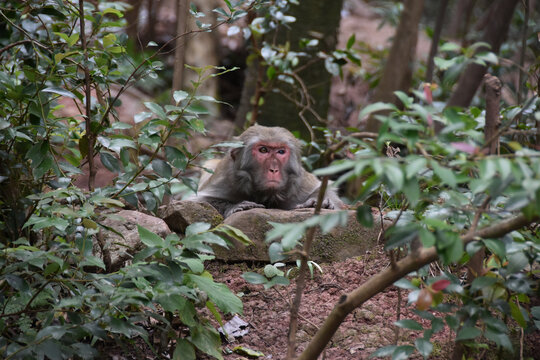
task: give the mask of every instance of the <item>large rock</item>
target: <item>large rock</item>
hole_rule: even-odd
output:
[[[133,254],[142,249],[144,245],[140,241],[137,224],[151,231],[164,238],[171,232],[166,223],[161,219],[140,212],[128,210],[123,210],[113,215],[110,214],[100,222],[102,224],[111,228],[123,236],[120,236],[114,232],[105,230],[98,235],[99,245],[94,247],[94,254],[102,258],[106,266],[108,272],[113,272],[118,270],[124,265],[126,261],[130,260]]]
[[[253,246],[244,246],[233,240],[234,248],[229,250],[221,248],[214,248],[217,258],[234,261],[269,261],[268,252],[268,245],[265,241],[265,234],[273,228],[268,222],[287,223],[301,222],[313,215],[313,209],[286,210],[270,209],[253,209],[236,213],[226,219],[224,223],[235,227],[241,230],[254,242]],[[356,211],[349,211],[347,225],[343,227],[336,227],[327,234],[322,234],[320,230],[316,231],[311,251],[311,259],[317,262],[339,261],[351,257],[363,255],[376,244],[381,228],[380,222],[374,220],[374,226],[370,228],[363,227],[356,220]],[[334,210],[321,210],[322,215],[332,212]]]
[[[158,213],[160,218],[164,220],[171,230],[180,233],[184,233],[187,226],[196,222],[204,222],[209,223],[214,227],[223,222],[223,216],[213,207],[208,203],[185,200],[175,200],[168,204],[161,206]]]

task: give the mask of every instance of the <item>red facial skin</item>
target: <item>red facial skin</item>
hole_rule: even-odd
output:
[[[284,166],[288,163],[290,155],[290,149],[286,144],[280,143],[272,143],[258,142],[252,148],[252,156],[257,162],[262,170],[266,188],[279,188],[282,184],[284,179],[283,176]]]

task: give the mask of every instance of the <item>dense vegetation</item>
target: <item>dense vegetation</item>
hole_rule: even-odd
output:
[[[193,134],[204,133],[205,103],[219,101],[196,92],[204,81],[232,70],[218,67],[190,68],[196,75],[192,89],[172,92],[172,103],[147,102],[133,125],[118,121],[117,109],[122,93],[143,78],[155,78],[164,66],[159,57],[161,48],[153,41],[144,46],[148,57],[135,61],[127,51],[128,39],[123,30],[126,5],[120,2],[85,1],[3,0],[0,6],[0,162],[0,352],[3,358],[100,358],[113,343],[124,348],[142,339],[155,356],[194,359],[197,351],[222,359],[220,336],[207,320],[209,315],[222,324],[222,315],[242,312],[242,301],[224,285],[214,282],[203,264],[213,258],[211,244],[226,246],[225,234],[247,242],[234,228],[197,223],[190,226],[182,237],[173,234],[164,239],[139,226],[139,234],[145,248],[135,255],[131,264],[107,274],[103,261],[92,252],[104,227],[101,221],[122,206],[142,207],[154,213],[166,197],[197,188],[189,173],[206,153],[191,154],[185,146]],[[468,107],[445,106],[454,85],[466,67],[474,63],[487,67],[493,75],[511,74],[511,69],[484,43],[458,45],[442,41],[433,82],[422,84],[423,67],[415,75],[411,92],[395,91],[396,103],[376,102],[363,108],[359,117],[377,120],[378,134],[364,132],[358,127],[335,132],[323,125],[316,127],[325,138],[319,140],[311,129],[309,164],[329,165],[316,171],[326,183],[332,175],[338,185],[348,186],[349,202],[355,206],[358,221],[369,227],[373,221],[371,207],[377,207],[395,221],[385,234],[385,247],[394,265],[340,302],[300,358],[316,358],[344,317],[383,287],[392,285],[411,290],[408,301],[416,306],[418,315],[431,322],[427,330],[414,320],[401,319],[396,326],[423,332],[414,344],[385,347],[374,355],[403,358],[416,351],[427,358],[433,349],[430,337],[446,325],[456,333],[456,353],[474,354],[475,349],[492,346],[500,349],[500,357],[517,351],[516,333],[536,331],[540,323],[540,309],[537,305],[539,244],[537,224],[540,216],[540,155],[538,147],[539,106],[537,82],[521,80],[514,92],[519,102],[499,108],[500,94],[480,96]],[[197,23],[203,32],[254,14],[244,33],[256,45],[251,49],[263,71],[257,72],[264,93],[284,81],[308,100],[309,96],[297,72],[300,58],[324,62],[328,71],[339,77],[347,64],[361,68],[359,53],[366,50],[351,37],[345,48],[325,53],[317,50],[317,39],[304,39],[305,52],[296,52],[267,35],[297,19],[286,14],[295,1],[252,1],[233,3],[225,0],[227,7],[217,10],[217,24]],[[343,212],[311,218],[304,223],[277,225],[266,237],[275,241],[269,251],[273,262],[285,260],[285,253],[303,244],[309,254],[310,229],[319,226],[326,232],[344,220]],[[95,162],[98,158],[109,171],[118,174],[111,186],[95,188]],[[271,286],[288,282],[277,267],[265,277],[251,273],[244,278]],[[60,117],[58,98],[72,99],[79,109],[77,116]],[[73,186],[73,179],[86,171],[88,190]],[[304,254],[297,285],[301,291],[309,257]],[[509,57],[524,50],[508,43],[500,57]],[[442,270],[434,276],[428,265],[438,260]],[[460,267],[470,264],[468,279],[460,279]],[[295,325],[292,321],[289,355],[293,356]],[[376,87],[380,74],[375,71],[366,75]],[[205,15],[192,8],[191,14],[202,20]],[[525,32],[525,47],[535,39]],[[264,99],[263,95],[253,103],[253,112]],[[480,254],[479,265],[469,263]]]

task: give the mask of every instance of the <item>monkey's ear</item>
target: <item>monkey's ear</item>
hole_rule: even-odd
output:
[[[239,147],[231,149],[230,154],[233,160],[236,161],[237,158],[239,153],[240,153],[243,148],[244,147]]]

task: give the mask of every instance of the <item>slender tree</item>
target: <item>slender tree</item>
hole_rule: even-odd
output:
[[[487,25],[480,41],[488,43],[491,48],[481,47],[477,51],[490,51],[498,53],[508,31],[514,11],[519,0],[497,0],[493,13],[493,17]],[[482,81],[482,79],[487,70],[487,66],[474,63],[470,63],[466,68],[459,80],[456,88],[452,94],[450,99],[447,104],[449,106],[456,106],[465,107],[469,106],[476,92]]]
[[[405,0],[403,12],[394,38],[381,80],[375,92],[374,101],[391,102],[397,104],[398,100],[393,93],[398,90],[405,91],[409,90],[412,78],[415,53],[418,35],[418,27],[423,9],[424,4],[424,0]],[[379,128],[379,121],[371,116],[367,121],[366,130],[370,132],[377,132]]]

